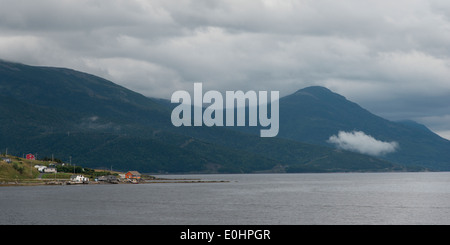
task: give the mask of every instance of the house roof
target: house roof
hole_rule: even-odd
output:
[[[133,175],[142,175],[137,171],[130,171],[127,173],[131,173]]]
[[[71,175],[70,178],[75,178],[79,176],[81,177],[85,177],[83,175],[79,174],[77,175]]]

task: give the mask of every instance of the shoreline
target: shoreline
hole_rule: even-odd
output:
[[[154,178],[146,179],[141,179],[138,181],[129,181],[131,180],[123,181],[110,182],[104,181],[90,181],[86,183],[78,182],[73,182],[68,179],[26,179],[18,180],[4,179],[0,179],[0,187],[17,186],[33,186],[56,185],[103,185],[126,184],[146,184],[169,183],[220,183],[233,182],[228,180],[203,180],[199,178],[165,178],[158,177]],[[315,173],[284,173],[287,174],[334,174],[341,173],[339,174],[360,173],[372,174],[385,173],[433,173],[450,172],[448,171],[389,171],[385,172],[337,172]],[[279,173],[251,173],[255,175],[262,174],[281,174]],[[185,174],[166,174],[172,176],[182,176]],[[206,174],[209,175],[215,175],[213,174]],[[199,175],[198,173],[193,175]]]
[[[37,182],[8,181],[0,182],[0,187],[21,186],[44,186],[59,185],[63,186],[68,185],[113,185],[120,184],[118,185],[129,184],[146,184],[169,183],[226,183],[231,181],[221,180],[212,180],[190,179],[153,179],[151,180],[143,180],[135,182],[129,182],[131,181],[123,182],[115,182],[113,183],[100,181],[78,182],[74,182],[67,180],[56,180],[58,181],[53,180]]]

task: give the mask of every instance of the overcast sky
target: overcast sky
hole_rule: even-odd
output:
[[[281,0],[223,0],[159,0],[0,0],[0,58],[34,65],[66,67],[98,75],[147,96],[169,98],[173,92],[180,89],[192,91],[194,82],[202,82],[204,90],[278,90],[283,97],[309,85],[321,85],[341,94],[372,112],[391,120],[412,119],[424,124],[442,136],[450,138],[450,0],[303,0],[297,1]]]

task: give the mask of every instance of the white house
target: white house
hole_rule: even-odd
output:
[[[71,181],[81,183],[88,182],[89,180],[89,178],[85,177],[82,175],[72,175],[70,178]]]
[[[39,172],[44,173],[57,173],[57,171],[55,167],[49,167],[42,165],[36,165],[34,166]]]
[[[33,167],[38,168],[36,169],[40,172],[44,172],[44,171],[47,167],[48,166],[40,165],[36,165]]]
[[[46,173],[57,173],[57,172],[56,168],[52,167],[47,167],[43,169],[43,172]]]

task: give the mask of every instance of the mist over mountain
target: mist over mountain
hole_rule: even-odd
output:
[[[409,125],[393,123],[376,116],[341,96],[321,87],[313,87],[302,89],[291,95],[280,99],[280,127],[279,138],[262,138],[253,133],[257,128],[203,127],[174,127],[170,120],[171,109],[174,105],[161,100],[149,98],[99,77],[65,68],[39,67],[0,61],[0,148],[14,154],[37,153],[39,158],[52,155],[67,162],[70,156],[73,162],[88,167],[98,167],[147,172],[178,173],[200,172],[207,173],[266,172],[315,172],[418,170],[424,167],[437,170],[447,169],[449,165],[442,150],[447,150],[448,142],[428,131]],[[339,147],[330,140],[334,136],[344,144],[351,145],[352,138],[339,137],[339,131],[348,132],[361,131],[364,140],[372,139],[381,146],[397,141],[398,147],[395,151],[382,154],[369,154],[365,151],[355,151],[351,148]],[[427,162],[421,162],[432,154],[436,154]],[[423,151],[412,154],[418,147]]]

